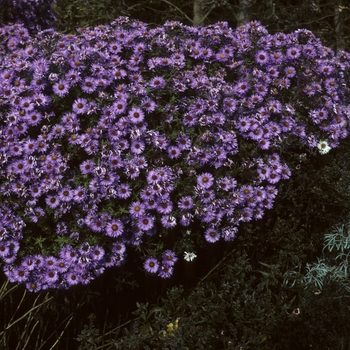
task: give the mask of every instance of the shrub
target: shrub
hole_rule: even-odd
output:
[[[49,288],[68,288],[78,283],[86,284],[112,266],[120,266],[132,249],[139,253],[146,271],[164,278],[170,277],[180,256],[190,261],[196,256],[196,251],[208,243],[234,240],[241,224],[259,219],[273,206],[280,180],[290,178],[291,171],[280,155],[305,152],[325,154],[347,136],[349,110],[346,83],[347,53],[336,56],[308,31],[271,35],[257,21],[234,31],[224,23],[198,28],[185,26],[177,22],[169,22],[153,30],[143,23],[122,17],[108,25],[82,29],[75,35],[47,30],[32,38],[23,26],[18,24],[1,28],[2,52],[3,59],[0,66],[2,123],[1,128],[1,235],[0,252],[9,281],[25,283],[31,292]]]

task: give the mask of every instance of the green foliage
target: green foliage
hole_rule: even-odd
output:
[[[84,328],[76,340],[80,342],[79,348],[77,349],[82,350],[94,350],[98,349],[98,346],[100,342],[101,341],[97,340],[97,339],[99,335],[99,330],[95,328],[93,321],[95,317],[96,316],[92,314],[90,315],[89,316],[89,325],[85,325]]]

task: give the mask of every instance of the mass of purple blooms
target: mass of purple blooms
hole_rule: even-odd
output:
[[[49,29],[31,37],[23,25],[17,24],[0,28],[0,200],[0,255],[5,274],[11,282],[24,283],[31,292],[51,288],[68,288],[77,284],[87,284],[108,267],[123,265],[129,248],[140,252],[144,269],[163,278],[171,277],[179,255],[185,253],[168,244],[193,235],[209,243],[234,240],[240,224],[261,218],[273,205],[279,181],[290,177],[292,173],[279,154],[279,149],[296,145],[316,150],[321,141],[332,149],[347,135],[350,112],[346,82],[350,56],[344,52],[336,56],[306,29],[287,34],[270,34],[257,21],[234,30],[222,22],[205,27],[190,27],[177,22],[166,22],[163,27],[151,28],[144,23],[121,17],[109,25],[80,29],[76,35],[65,35]]]

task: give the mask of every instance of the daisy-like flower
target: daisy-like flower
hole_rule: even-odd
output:
[[[133,107],[130,111],[128,115],[129,117],[130,122],[137,124],[143,121],[144,119],[144,115],[143,111],[139,108]]]
[[[66,281],[69,286],[72,286],[78,284],[80,282],[79,275],[80,274],[79,271],[72,270],[66,274]]]
[[[292,47],[287,50],[287,57],[290,59],[296,59],[300,57],[300,50],[296,47]]]
[[[179,147],[174,146],[170,146],[168,149],[168,152],[169,158],[174,159],[178,158],[180,156],[181,152],[179,148]]]
[[[119,198],[125,199],[129,197],[130,197],[131,193],[131,189],[129,185],[127,184],[120,184],[120,185],[117,189],[117,194]]]
[[[188,196],[186,196],[179,199],[178,206],[179,208],[184,210],[191,209],[193,206],[193,201],[192,197]]]
[[[86,100],[82,98],[78,98],[73,104],[72,107],[73,111],[77,114],[82,114],[86,113],[88,108]]]
[[[176,226],[177,222],[175,217],[170,215],[163,215],[161,218],[161,222],[163,227],[168,228],[172,228]]]
[[[58,82],[53,85],[53,91],[56,95],[61,97],[67,94],[69,90],[69,85],[66,81],[62,80],[59,80]]]
[[[268,52],[264,51],[265,50],[261,50],[259,51],[258,51],[255,57],[256,60],[259,64],[264,65],[264,64],[268,63],[269,59],[269,55]]]
[[[123,234],[124,228],[124,227],[123,223],[119,220],[114,220],[110,222],[109,222],[106,227],[106,235],[108,235],[110,237],[118,237]]]
[[[211,187],[212,186],[214,182],[214,178],[212,174],[208,173],[204,173],[200,175],[199,175],[197,179],[197,183],[199,187],[206,188],[206,189]]]
[[[159,268],[159,262],[153,257],[149,257],[144,263],[144,267],[147,272],[152,273],[157,273],[157,272]]]
[[[191,252],[186,252],[185,250],[184,255],[184,259],[189,262],[193,261],[197,256],[195,253]]]
[[[60,191],[59,200],[60,200],[64,202],[70,202],[73,198],[74,193],[69,187],[65,187]]]
[[[210,243],[213,243],[217,242],[220,238],[220,233],[216,230],[212,228],[208,228],[205,232],[205,237],[206,241]]]
[[[165,80],[163,80],[165,79],[159,76],[156,76],[158,77],[154,77],[149,83],[149,87],[150,86],[155,89],[163,88],[166,84]]]
[[[134,217],[137,218],[145,214],[145,205],[139,201],[136,201],[132,203],[129,208],[129,212],[133,218]]]
[[[321,154],[325,154],[329,152],[331,148],[328,144],[329,143],[325,140],[320,140],[317,145],[317,147],[319,151]]]
[[[152,216],[146,215],[144,215],[138,218],[138,227],[143,231],[147,231],[152,229],[154,225],[154,219]]]
[[[171,277],[171,276],[173,272],[173,268],[172,266],[168,266],[164,265],[166,266],[161,266],[160,270],[158,274],[159,277],[163,278],[167,278]]]
[[[164,266],[173,266],[178,259],[176,255],[173,251],[169,250],[165,250],[162,255],[162,262]]]

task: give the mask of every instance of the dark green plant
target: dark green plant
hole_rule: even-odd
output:
[[[94,327],[94,320],[96,316],[94,314],[90,314],[89,317],[89,323],[88,325],[84,325],[84,328],[76,340],[80,343],[79,348],[79,350],[94,350],[98,349],[98,346],[100,342],[98,339],[100,331]]]

